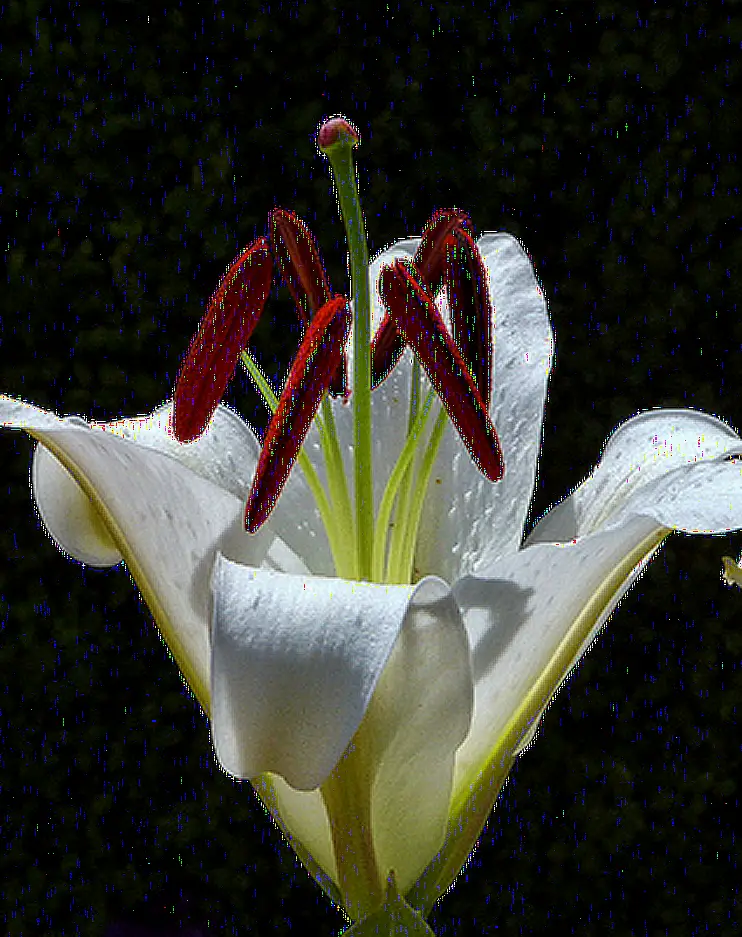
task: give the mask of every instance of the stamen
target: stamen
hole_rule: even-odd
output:
[[[371,386],[372,390],[379,386],[386,378],[397,363],[405,347],[405,341],[398,331],[393,317],[387,312],[384,317],[372,340],[371,347],[371,365],[372,369]]]
[[[430,295],[435,296],[443,284],[446,259],[446,243],[452,232],[458,228],[465,230],[471,228],[470,216],[465,212],[454,208],[436,210],[426,224],[413,259],[413,264],[418,273],[418,277]],[[373,339],[371,349],[372,371],[372,388],[375,389],[389,374],[396,365],[404,349],[404,339],[399,335],[392,316],[387,312]]]
[[[312,315],[332,299],[332,291],[322,263],[316,241],[306,223],[293,212],[278,208],[270,212],[268,222],[270,241],[280,273],[294,300],[303,333]],[[344,353],[330,389],[333,396],[345,395],[347,379],[346,361]]]
[[[445,280],[451,317],[452,335],[473,378],[486,409],[489,409],[491,390],[493,349],[492,336],[492,310],[487,282],[487,272],[477,246],[467,231],[456,226],[445,242]]]
[[[466,212],[454,208],[436,210],[424,227],[420,242],[413,258],[413,263],[424,286],[431,296],[435,297],[443,284],[446,259],[446,244],[451,234],[457,229],[468,232],[472,227],[470,217]]]
[[[274,507],[321,402],[341,359],[350,328],[351,314],[347,299],[337,296],[322,307],[312,318],[290,370],[276,410],[267,429],[246,509],[245,522],[248,531],[254,534],[265,521]]]
[[[270,241],[279,271],[295,302],[301,325],[306,327],[312,315],[333,298],[314,237],[306,224],[295,213],[278,208],[269,213],[268,224]]]
[[[450,418],[479,469],[491,481],[499,480],[505,470],[498,438],[481,397],[457,346],[447,329],[433,300],[417,279],[414,267],[403,261],[398,261],[392,266],[386,267],[381,273],[379,286],[380,292],[399,329],[422,365],[448,413]]]
[[[245,348],[258,321],[270,289],[273,266],[267,238],[258,238],[242,252],[226,271],[210,301],[178,375],[175,391],[172,429],[176,439],[183,443],[193,441],[202,434],[223,396],[236,368],[240,353]]]

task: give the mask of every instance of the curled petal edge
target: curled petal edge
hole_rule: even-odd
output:
[[[404,621],[415,586],[385,585],[332,578],[304,577],[248,567],[218,555],[212,574],[213,605],[211,654],[212,738],[218,759],[228,774],[245,779],[267,772],[278,774],[297,790],[317,789],[331,772],[360,723]]]

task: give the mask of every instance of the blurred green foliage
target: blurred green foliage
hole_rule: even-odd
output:
[[[741,426],[742,330],[739,313],[740,209],[740,4],[659,1],[639,12],[618,2],[421,3],[342,8],[328,2],[74,3],[8,0],[0,10],[0,76],[7,104],[0,171],[5,281],[0,304],[0,389],[51,409],[101,420],[150,411],[170,394],[182,354],[221,273],[240,248],[261,232],[274,204],[294,209],[313,227],[336,291],[347,290],[345,248],[329,177],[312,139],[320,118],[342,112],[360,128],[359,179],[372,252],[420,228],[436,207],[467,208],[479,230],[505,229],[524,239],[549,300],[557,341],[534,518],[590,472],[611,429],[641,408],[699,407]],[[139,923],[197,921],[220,933],[336,933],[343,922],[291,857],[245,784],[228,780],[214,763],[206,722],[183,684],[125,570],[95,571],[66,560],[49,541],[34,514],[28,489],[29,441],[4,433],[0,547],[0,927],[9,934],[100,934],[127,915]],[[468,869],[431,917],[437,934],[735,934],[739,931],[740,617],[742,597],[719,582],[720,557],[741,547],[739,538],[672,538],[548,712],[536,744],[519,763]],[[278,290],[255,339],[261,362],[280,379],[295,341],[287,293]],[[247,382],[239,379],[227,399],[258,426],[266,419]]]

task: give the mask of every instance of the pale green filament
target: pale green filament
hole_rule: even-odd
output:
[[[417,417],[417,413],[421,389],[421,373],[420,364],[417,358],[413,358],[410,395],[410,408],[408,422],[408,432],[412,432],[412,429]]]
[[[385,581],[390,582],[396,582],[404,543],[409,500],[413,480],[416,468],[416,459],[409,462],[401,482],[395,513],[395,522],[390,544],[386,570]],[[410,394],[410,407],[408,423],[408,433],[412,433],[412,428],[415,424],[421,388],[421,371],[419,361],[413,357]],[[426,407],[433,398],[429,395]]]
[[[348,529],[343,527],[339,515],[333,512],[322,484],[307,454],[300,448],[297,457],[298,463],[304,473],[308,485],[315,499],[328,539],[336,571],[342,578],[353,578],[352,552],[347,541]],[[248,351],[242,351],[240,357],[243,364],[269,409],[274,414],[278,406],[278,400],[269,382]],[[331,468],[327,454],[329,447],[327,441],[328,432],[318,417],[316,419],[321,442],[326,459],[328,477],[331,493],[333,489],[333,476],[336,472],[336,467]],[[331,434],[335,435],[333,422]],[[338,453],[337,440],[335,436],[335,443]]]
[[[344,535],[343,540],[346,546],[347,554],[344,565],[351,570],[346,578],[357,578],[357,562],[352,540],[354,521],[343,460],[337,436],[331,401],[326,394],[322,402],[322,412],[324,419],[324,431],[320,437],[324,455],[330,495],[334,506],[339,515],[337,523]]]
[[[387,581],[399,583],[411,583],[415,577],[413,568],[419,524],[431,474],[447,423],[447,412],[442,406],[431,434],[416,481],[411,507],[406,513],[404,529],[404,539],[401,549],[398,565],[390,569],[391,574]]]
[[[405,535],[409,510],[410,497],[418,459],[419,449],[416,447],[414,460],[409,463],[401,482],[395,510],[395,520],[389,547],[386,570],[384,581],[389,582],[398,582],[399,571],[405,542]]]
[[[385,581],[384,568],[388,527],[392,508],[396,497],[400,492],[400,486],[411,477],[412,464],[418,448],[419,438],[424,430],[433,400],[432,390],[428,395],[420,412],[413,424],[401,453],[387,483],[381,502],[376,521],[373,546],[373,558],[372,581],[380,582]],[[404,509],[398,505],[396,517],[404,518]],[[393,567],[391,563],[389,569]]]

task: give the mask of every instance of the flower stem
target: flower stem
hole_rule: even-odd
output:
[[[377,862],[373,838],[373,819],[371,814],[373,778],[374,774],[368,755],[375,748],[369,736],[371,728],[364,718],[349,745],[330,775],[322,783],[320,790],[327,812],[338,876],[337,883],[343,897],[343,906],[352,919],[363,918],[383,902],[384,888]]]
[[[340,214],[345,227],[350,258],[351,284],[354,308],[353,387],[355,512],[356,565],[358,578],[367,580],[371,578],[373,543],[373,492],[371,422],[370,300],[368,273],[368,251],[364,222],[361,210],[355,169],[352,158],[352,148],[358,140],[346,133],[340,133],[330,145],[322,148],[328,158],[334,177]]]

